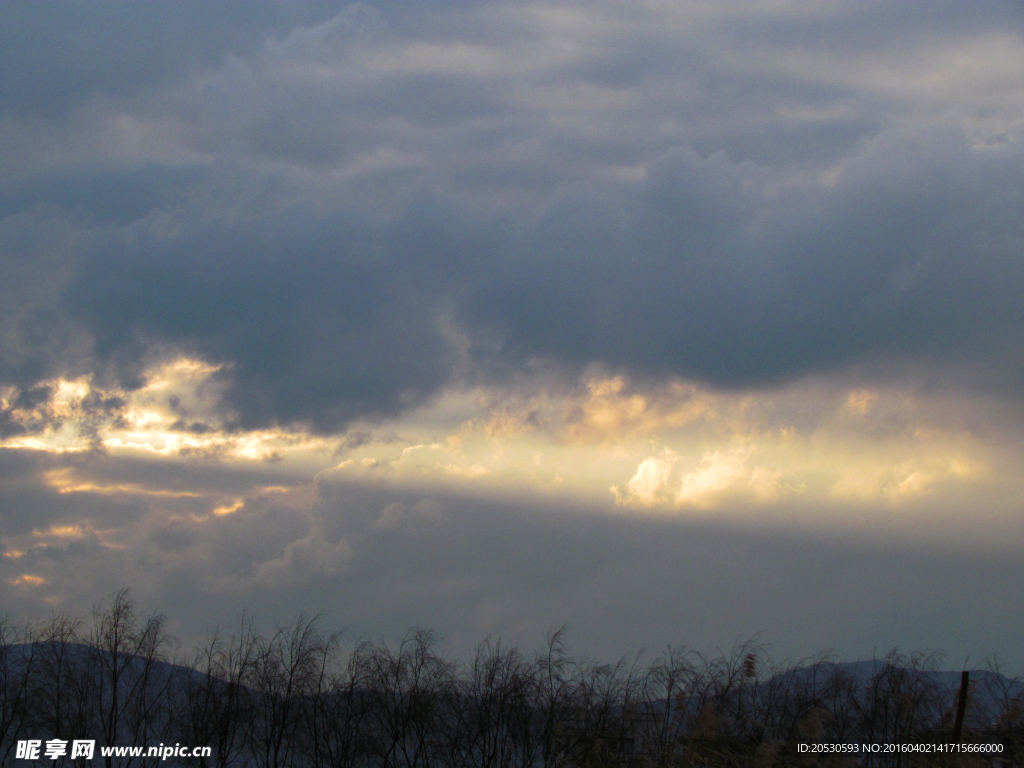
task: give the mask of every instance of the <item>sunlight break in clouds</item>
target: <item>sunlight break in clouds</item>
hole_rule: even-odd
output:
[[[552,389],[542,386],[520,392],[454,391],[394,422],[352,428],[359,439],[314,436],[291,427],[249,431],[227,428],[219,412],[218,368],[184,358],[148,371],[145,385],[136,391],[102,392],[122,405],[99,420],[86,406],[93,392],[86,380],[53,383],[53,402],[34,411],[14,410],[21,423],[40,425],[37,433],[8,438],[6,447],[61,453],[102,449],[115,456],[157,456],[176,461],[208,460],[286,468],[299,481],[307,472],[328,471],[361,483],[381,478],[394,486],[505,495],[522,491],[601,501],[610,495],[617,505],[638,510],[708,510],[741,502],[754,509],[789,496],[898,506],[929,495],[941,484],[968,483],[990,476],[983,436],[941,421],[941,405],[904,392],[859,389],[846,392],[811,385],[773,392],[727,394],[677,381],[650,390],[632,387],[624,376],[588,376],[577,387]],[[60,493],[166,497],[201,497],[193,491],[156,488],[137,483],[80,479],[71,466],[47,471],[46,482]],[[244,504],[236,496],[211,510],[215,516],[234,513]],[[331,462],[340,451],[346,458]]]
[[[221,388],[215,376],[222,368],[187,358],[179,358],[145,372],[145,385],[135,390],[94,389],[86,376],[72,382],[61,380],[41,383],[41,387],[53,393],[51,400],[32,407],[20,407],[9,398],[0,400],[0,406],[23,433],[0,440],[0,447],[32,449],[48,452],[82,452],[99,448],[115,454],[147,454],[171,459],[208,456],[226,460],[275,461],[333,451],[338,441],[318,438],[296,430],[273,429],[240,431],[229,426],[222,409]]]

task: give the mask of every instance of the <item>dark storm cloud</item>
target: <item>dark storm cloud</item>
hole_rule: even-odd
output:
[[[944,374],[967,365],[985,382],[1007,387],[1020,378],[1023,159],[1017,134],[989,130],[981,143],[973,121],[1018,119],[1006,90],[972,95],[970,104],[916,102],[914,90],[888,91],[874,72],[818,71],[813,54],[829,53],[854,69],[877,56],[893,72],[946,76],[934,54],[991,34],[1011,48],[1019,43],[1013,6],[800,5],[755,17],[720,10],[606,5],[557,7],[471,4],[357,5],[343,8],[227,5],[67,5],[46,16],[33,5],[4,5],[11,46],[0,46],[0,128],[13,148],[0,189],[0,243],[6,305],[0,323],[0,377],[24,391],[48,377],[91,373],[132,388],[155,359],[185,352],[222,365],[226,411],[236,427],[301,424],[323,433],[420,404],[447,385],[480,376],[502,378],[531,360],[577,371],[594,362],[638,376],[682,376],[726,386],[759,386],[855,366],[921,367]]]
[[[4,3],[4,23],[0,28],[0,46],[5,64],[0,68],[0,114],[29,113],[48,119],[65,119],[70,110],[97,96],[123,97],[175,81],[197,67],[217,65],[226,54],[250,52],[269,35],[288,31],[297,24],[321,21],[334,13],[328,4],[314,2],[298,4],[229,1],[210,6],[199,1],[162,4],[113,2],[65,3],[59,7],[23,0]]]
[[[61,309],[60,290],[71,270],[70,227],[64,219],[19,213],[0,220],[0,298],[3,308],[0,312],[0,382],[31,390],[39,381],[59,374],[85,370],[87,364],[81,359],[89,340],[79,334],[74,323]]]
[[[33,175],[22,181],[9,181],[0,195],[0,219],[27,209],[38,208],[64,211],[72,216],[96,225],[128,225],[154,210],[181,206],[181,196],[189,183],[199,180],[201,169],[187,166],[165,166],[149,163],[134,168],[74,169]]]
[[[447,382],[453,355],[438,326],[441,303],[459,271],[450,264],[459,260],[457,237],[447,236],[445,253],[431,253],[429,231],[416,233],[416,242],[390,243],[389,233],[371,231],[353,215],[318,220],[297,209],[242,224],[214,223],[167,238],[143,228],[113,239],[101,237],[83,253],[75,279],[67,287],[63,304],[93,332],[98,357],[116,362],[130,387],[133,365],[144,359],[147,340],[158,340],[230,366],[228,404],[238,411],[238,426],[253,427],[274,423],[306,422],[317,429],[334,429],[359,416],[391,413],[415,404]]]
[[[328,432],[362,416],[397,413],[449,384],[458,356],[441,323],[449,308],[473,340],[501,340],[497,358],[480,347],[492,372],[536,356],[582,368],[594,361],[641,375],[692,377],[721,385],[761,385],[886,359],[930,366],[978,366],[998,383],[1016,375],[1022,343],[1021,263],[1023,159],[1015,148],[977,151],[946,134],[882,136],[844,167],[833,188],[817,182],[782,188],[773,171],[717,154],[705,159],[690,149],[675,149],[653,164],[639,183],[583,184],[559,195],[536,226],[510,219],[477,219],[459,200],[415,200],[390,221],[373,225],[353,211],[319,215],[301,207],[266,212],[243,221],[190,222],[169,233],[156,217],[117,230],[95,228],[79,242],[73,275],[65,286],[58,310],[91,333],[97,360],[115,365],[124,384],[134,386],[154,342],[227,364],[228,400],[241,427],[300,422]]]
[[[1024,159],[1018,149],[976,152],[954,135],[883,136],[846,166],[833,189],[819,183],[770,193],[772,174],[750,163],[735,163],[722,153],[704,159],[691,150],[674,150],[652,166],[643,182],[622,187],[618,193],[584,188],[558,201],[519,251],[523,257],[476,297],[470,317],[497,327],[523,355],[539,354],[583,364],[596,360],[629,370],[697,378],[719,385],[760,385],[878,360],[946,364],[978,363],[995,374],[1009,355],[1008,375],[1016,377],[1022,348],[1024,227],[1018,213],[1024,203]]]

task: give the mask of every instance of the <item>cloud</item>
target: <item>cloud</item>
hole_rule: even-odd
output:
[[[694,641],[715,644],[767,626],[799,653],[845,643],[856,654],[891,637],[920,648],[956,636],[963,618],[920,598],[940,587],[961,598],[990,647],[1015,634],[1003,607],[1019,602],[1017,566],[997,553],[1019,547],[1021,365],[1024,360],[1024,153],[1020,7],[963,3],[916,4],[494,3],[127,4],[0,5],[0,535],[3,601],[17,611],[90,604],[127,582],[183,622],[216,623],[248,602],[279,613],[327,610],[376,634],[428,623],[466,643],[492,630],[532,638],[567,620],[606,651],[678,640],[686,619],[707,616]]]
[[[906,370],[920,365],[954,377],[970,364],[981,383],[1013,386],[1020,322],[1016,243],[1020,159],[1014,151],[972,149],[940,140],[908,171],[901,146],[878,149],[879,158],[853,158],[872,167],[841,176],[836,186],[773,192],[774,179],[720,156],[704,159],[689,151],[669,152],[637,184],[596,190],[570,206],[555,204],[539,229],[520,228],[520,243],[508,258],[483,239],[468,243],[448,222],[467,218],[458,203],[426,214],[410,208],[383,229],[368,229],[351,214],[323,218],[290,212],[262,217],[256,224],[203,226],[167,237],[144,223],[88,249],[64,295],[64,309],[92,334],[97,361],[116,366],[121,382],[130,386],[153,342],[186,350],[223,368],[224,402],[244,428],[301,423],[321,432],[341,429],[357,418],[389,416],[421,403],[457,378],[465,360],[446,334],[443,320],[452,307],[473,344],[497,337],[503,349],[480,369],[505,375],[535,356],[581,369],[596,362],[641,376],[682,377],[730,387],[774,385],[803,376],[895,361]],[[413,221],[434,232],[434,242],[412,239]],[[482,254],[475,269],[462,268],[474,244]],[[616,226],[599,212],[614,209],[624,221]],[[935,201],[914,190],[942,190]]]
[[[346,541],[331,542],[324,539],[323,532],[318,526],[312,526],[309,532],[302,538],[291,541],[285,547],[284,553],[280,557],[261,562],[252,577],[252,582],[265,588],[277,589],[293,583],[308,584],[312,577],[328,577],[336,574],[344,568],[352,556],[352,549]]]
[[[550,207],[542,224],[532,232],[514,282],[496,281],[479,295],[471,317],[502,331],[508,347],[523,356],[540,355],[581,366],[594,362],[649,375],[675,375],[729,387],[773,384],[813,373],[840,372],[856,365],[922,365],[948,372],[972,364],[1009,386],[1017,364],[1007,362],[1007,350],[1018,349],[1021,306],[1012,287],[1021,284],[1017,247],[1021,234],[1015,213],[1022,166],[1019,150],[975,150],[953,135],[883,135],[845,162],[834,186],[821,183],[781,187],[775,173],[746,162],[735,162],[721,154],[705,158],[688,149],[672,150],[653,164],[638,183],[584,187]]]
[[[382,509],[380,517],[374,522],[374,527],[384,530],[398,530],[403,529],[415,531],[424,527],[428,528],[435,527],[441,523],[443,517],[441,505],[433,499],[425,498],[419,500],[411,509],[399,502],[393,502]]]
[[[259,47],[267,35],[285,32],[295,24],[317,20],[334,13],[322,3],[311,3],[302,8],[282,7],[274,3],[224,3],[214,10],[191,4],[161,8],[127,8],[113,2],[97,2],[87,7],[68,7],[53,15],[29,3],[7,7],[1,47],[11,61],[23,61],[24,68],[5,68],[0,78],[0,108],[9,114],[29,113],[52,119],[64,116],[89,99],[100,97],[128,97],[167,86],[197,68],[217,65],[225,52],[245,53]],[[196,25],[197,13],[203,21]]]
[[[676,518],[608,515],[595,508],[445,495],[425,497],[396,486],[372,487],[335,477],[282,490],[249,491],[241,508],[225,516],[189,514],[169,501],[132,512],[125,506],[107,522],[119,530],[105,532],[71,521],[94,501],[92,492],[80,491],[62,517],[13,541],[5,528],[0,574],[6,604],[24,615],[45,616],[51,606],[81,613],[112,590],[129,582],[140,605],[165,612],[187,648],[247,606],[266,625],[303,611],[325,614],[334,626],[348,626],[357,637],[397,637],[414,624],[434,626],[453,655],[470,648],[485,634],[534,646],[549,627],[570,623],[574,648],[602,659],[671,642],[709,650],[761,630],[780,655],[804,655],[830,646],[845,657],[857,657],[879,644],[945,648],[952,653],[979,647],[1017,659],[1004,608],[1020,595],[1020,535],[995,549],[961,535],[938,541],[895,539],[896,520],[885,530],[808,531],[781,526],[770,532],[718,525],[708,516]],[[919,533],[940,523],[958,503],[950,498],[920,518]],[[965,606],[974,624],[970,638],[958,631],[964,615],[951,619],[946,608],[951,597]],[[819,507],[818,515],[842,515],[842,505]],[[941,604],[921,598],[939,586],[944,596]],[[200,505],[208,513],[225,494],[214,494]],[[5,481],[0,501],[10,503],[13,484]],[[37,508],[48,504],[46,494],[34,496]],[[232,479],[222,470],[225,489]]]
[[[829,492],[833,498],[868,503],[881,500],[898,507],[934,493],[938,487],[961,481],[978,481],[990,475],[992,469],[983,462],[973,461],[962,457],[950,458],[941,455],[896,463],[890,466],[881,463],[873,467],[860,463],[852,464],[840,472]]]
[[[466,379],[505,380],[537,360],[578,371],[596,363],[632,376],[697,380],[719,387],[773,386],[811,374],[843,375],[852,365],[973,377],[986,386],[1016,387],[1020,354],[1021,114],[1010,71],[963,64],[990,42],[1002,51],[1020,45],[997,9],[976,12],[959,36],[950,25],[953,7],[910,13],[894,5],[872,11],[781,7],[756,21],[699,5],[580,8],[425,5],[402,11],[359,4],[343,9],[288,13],[263,6],[244,23],[231,8],[204,11],[212,23],[180,53],[168,48],[146,69],[104,57],[79,40],[43,70],[8,68],[7,133],[19,164],[2,191],[0,238],[15,290],[0,331],[5,382],[29,388],[47,378],[95,375],[131,389],[155,358],[185,354],[221,368],[223,410],[242,429],[296,424],[323,433],[405,412]],[[62,104],[63,124],[27,97],[32,76],[53,84],[76,66],[82,75]],[[169,36],[181,35],[177,11],[103,6],[87,24],[121,13],[143,33],[166,22]],[[35,34],[70,35],[77,10],[42,19],[23,9]],[[884,84],[905,76],[912,84],[895,93]],[[24,128],[30,112],[45,130]]]
[[[66,463],[47,469],[40,477],[58,494],[90,493],[125,498],[207,498],[209,493],[189,485],[202,482],[201,468],[249,469],[261,487],[275,487],[270,474],[294,484],[313,476],[431,491],[458,488],[502,497],[523,492],[555,493],[607,504],[609,484],[616,504],[640,510],[720,509],[744,501],[753,514],[787,496],[894,506],[913,504],[940,489],[984,483],[1009,488],[1012,480],[1000,457],[1019,443],[1019,432],[999,401],[989,404],[954,393],[938,394],[891,387],[847,389],[827,380],[769,392],[721,392],[678,381],[648,384],[589,373],[571,387],[556,380],[521,380],[517,388],[457,391],[370,430],[366,424],[354,426],[351,436],[315,437],[300,429],[239,429],[217,412],[223,387],[217,367],[181,357],[144,372],[144,385],[135,390],[94,390],[90,379],[49,382],[33,395],[20,394],[5,407],[14,431],[3,441],[6,447],[68,457]],[[149,487],[149,473],[125,473],[127,459],[178,466],[174,487]],[[244,499],[238,486],[215,504],[213,515],[237,512]],[[397,507],[380,519],[382,527],[398,527],[405,513]],[[117,456],[118,472],[103,472],[103,455]]]
[[[778,498],[783,475],[781,471],[758,466],[749,467],[747,460],[750,450],[735,449],[727,453],[716,451],[704,457],[699,467],[684,476],[675,497],[676,504],[700,507],[714,506],[720,496],[737,495],[748,496],[758,503],[773,501]]]
[[[620,503],[645,505],[652,506],[663,500],[669,481],[669,476],[676,459],[675,455],[667,451],[662,458],[654,457],[648,458],[641,462],[636,472],[627,485],[627,493],[623,499],[616,486],[612,486],[612,493]]]
[[[726,449],[706,452],[691,471],[676,472],[681,457],[667,448],[661,455],[644,459],[637,468],[636,472],[626,485],[625,494],[615,485],[610,489],[618,505],[641,508],[660,508],[709,509],[743,502],[760,506],[776,501],[782,493],[793,489],[784,487],[785,472],[777,468],[760,465],[755,461],[756,447],[748,444],[738,444]]]

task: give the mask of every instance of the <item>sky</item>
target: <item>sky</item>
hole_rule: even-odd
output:
[[[776,658],[799,659],[828,650],[844,661],[890,650],[945,650],[951,668],[993,657],[1024,671],[1024,39],[1024,5],[1007,2],[359,2],[11,2],[0,3],[0,606],[19,621],[62,611],[83,615],[125,586],[144,612],[161,611],[186,648],[248,609],[267,627],[305,611],[358,638],[394,640],[413,626],[433,628],[456,656],[487,636],[535,648],[549,630],[566,625],[571,648],[602,660],[673,645],[711,652],[757,636]]]

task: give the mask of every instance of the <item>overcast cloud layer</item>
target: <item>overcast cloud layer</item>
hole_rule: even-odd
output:
[[[265,591],[290,589],[339,616],[351,608],[370,633],[413,619],[458,637],[505,631],[530,639],[565,606],[596,599],[613,579],[624,611],[659,573],[674,575],[663,541],[678,541],[680,559],[741,551],[760,535],[779,553],[781,583],[823,580],[819,596],[748,602],[732,597],[752,567],[761,581],[768,563],[733,555],[709,558],[727,584],[707,600],[747,621],[694,628],[703,643],[769,628],[796,653],[813,604],[859,604],[850,626],[870,624],[871,533],[889,516],[933,514],[946,549],[976,516],[991,547],[1019,547],[1024,343],[1024,11],[1015,3],[142,3],[7,3],[0,6],[0,435],[0,506],[7,586],[20,611],[101,597],[127,574],[170,613],[197,589],[212,605],[182,618],[198,624]],[[818,640],[852,653],[871,642],[947,644],[980,654],[996,650],[1007,624],[996,603],[1015,567],[964,553],[965,593],[977,606],[978,637],[963,637],[922,608],[906,632]],[[572,549],[603,574],[576,596],[557,547],[524,555],[514,544],[538,541],[546,516],[581,527]],[[913,535],[922,549],[884,570],[905,609],[921,596],[914,585],[953,579],[951,566]],[[757,529],[721,528],[676,518],[665,540],[644,517],[607,518],[608,513],[723,509],[722,518],[757,519]],[[675,641],[653,598],[634,630],[603,645]],[[447,569],[473,594],[474,618],[443,608]],[[783,538],[773,526],[793,517],[813,518],[821,539]],[[847,581],[829,583],[822,541],[841,549]],[[581,622],[592,639],[624,617],[605,607]],[[853,516],[864,516],[856,546],[829,538]],[[411,536],[408,553],[374,548],[398,534]],[[442,586],[416,598],[395,595],[436,578]],[[519,576],[536,559],[536,581]],[[646,573],[628,567],[649,556]]]

